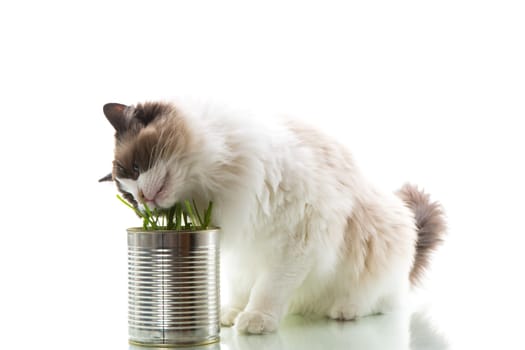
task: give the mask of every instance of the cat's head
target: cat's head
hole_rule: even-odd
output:
[[[174,106],[166,103],[150,102],[133,106],[111,103],[104,105],[103,110],[106,117],[115,129],[115,153],[112,172],[99,181],[114,180],[118,189],[128,201],[138,208],[143,208],[144,202],[151,208],[169,208],[183,195],[182,188],[188,188],[182,185],[188,183],[188,165],[183,163],[190,148],[191,138],[184,120],[178,113]]]

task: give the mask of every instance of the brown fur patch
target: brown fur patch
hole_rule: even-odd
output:
[[[137,179],[140,173],[148,170],[159,160],[166,160],[175,155],[189,151],[191,139],[185,120],[171,104],[155,102],[148,102],[143,104],[139,104],[133,109],[128,129],[118,132],[116,136],[115,157],[113,171],[113,177]]]
[[[443,238],[446,231],[446,225],[443,208],[439,202],[431,202],[429,195],[415,186],[406,183],[397,193],[398,195],[414,213],[416,225],[418,232],[415,261],[410,276],[411,284],[417,284],[421,279],[425,270],[429,264],[431,253],[443,242]]]
[[[298,142],[311,150],[317,157],[322,160],[327,169],[340,169],[343,163],[347,167],[351,166],[353,168],[346,171],[356,171],[353,165],[354,163],[352,156],[342,145],[337,143],[334,139],[315,128],[303,123],[298,122],[294,120],[289,120],[285,123],[289,131],[296,136]],[[346,178],[337,179],[343,183],[347,182]]]
[[[139,103],[134,109],[133,114],[133,118],[140,122],[144,125],[148,125],[154,120],[169,113],[174,109],[173,106],[167,103],[153,102],[147,102],[143,103]]]
[[[393,236],[393,231],[390,226],[391,224],[385,220],[381,213],[382,207],[372,204],[366,204],[357,202],[353,209],[352,215],[348,220],[347,234],[345,235],[346,247],[350,256],[352,256],[356,277],[363,276],[370,274],[376,274],[379,270],[383,270],[387,268],[389,257],[393,254],[391,241],[395,240],[397,237]],[[362,274],[365,270],[369,274]]]

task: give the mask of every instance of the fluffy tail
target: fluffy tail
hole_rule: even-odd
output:
[[[446,230],[446,224],[443,209],[440,203],[436,202],[431,202],[429,195],[411,184],[406,184],[396,193],[413,212],[415,216],[415,221],[418,232],[415,260],[410,275],[410,282],[414,285],[421,281],[423,274],[429,263],[431,254],[443,241]]]

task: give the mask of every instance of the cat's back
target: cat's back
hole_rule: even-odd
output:
[[[279,114],[267,109],[249,109],[235,108],[212,101],[200,102],[184,101],[182,112],[192,120],[194,132],[200,135],[215,150],[220,149],[223,155],[238,163],[242,163],[259,173],[250,172],[251,179],[248,181],[263,183],[273,191],[286,191],[290,196],[295,195],[312,202],[347,195],[355,190],[356,183],[360,181],[360,175],[350,152],[343,144],[314,125],[306,123],[296,116]]]

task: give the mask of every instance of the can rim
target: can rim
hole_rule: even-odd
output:
[[[215,231],[217,232],[220,231],[220,227],[210,227],[206,229],[193,230],[189,229],[177,230],[145,230],[144,228],[140,227],[130,227],[125,230],[129,233],[144,233],[148,234],[163,233],[178,233],[182,234],[201,233],[207,233]]]

